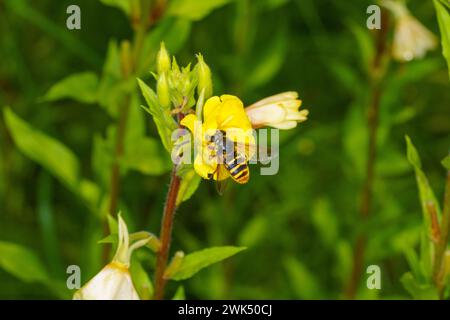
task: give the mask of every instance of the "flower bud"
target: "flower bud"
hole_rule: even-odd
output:
[[[127,226],[119,214],[118,222],[119,228],[119,238],[117,250],[112,262],[108,264],[95,276],[91,280],[75,293],[73,298],[76,300],[139,300],[139,297],[133,285],[129,270],[131,255],[134,250],[147,244],[148,239],[140,240],[129,246],[130,241]]]
[[[157,72],[160,74],[164,73],[169,71],[171,67],[171,60],[169,55],[165,47],[165,46],[164,42],[161,42],[160,47],[160,49],[157,55]]]
[[[297,123],[307,120],[308,110],[298,110],[301,105],[301,100],[298,99],[298,92],[285,92],[261,100],[244,109],[254,129],[259,127],[268,126],[280,129],[291,129],[296,127]]]
[[[168,80],[166,74],[167,73],[161,73],[158,78],[157,83],[157,93],[158,99],[161,105],[165,108],[169,108],[171,103],[170,97],[170,93]]]
[[[203,56],[200,54],[197,55],[198,62],[196,66],[196,68],[198,75],[198,84],[197,89],[198,95],[200,95],[202,91],[203,89],[204,91],[204,98],[207,99],[212,96],[213,90],[212,84],[211,71],[209,67],[204,61]]]

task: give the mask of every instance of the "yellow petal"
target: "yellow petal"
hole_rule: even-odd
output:
[[[220,109],[219,113],[217,117],[217,125],[219,129],[226,130],[232,128],[240,128],[244,130],[252,129],[251,124],[244,109],[243,104],[240,100],[231,96],[226,96],[225,101],[222,105]]]
[[[214,173],[217,167],[217,162],[213,161],[207,161],[207,159],[203,159],[207,156],[203,156],[199,154],[198,154],[195,159],[194,164],[194,168],[198,175],[199,174],[202,178],[207,179],[209,179],[210,175]]]
[[[218,108],[220,106],[221,102],[219,97],[217,96],[213,96],[206,101],[203,107],[203,118],[204,116],[203,122],[205,123],[213,119],[217,116]]]
[[[188,114],[182,119],[180,123],[187,128],[193,133],[194,133],[195,123],[197,120],[197,119],[196,115],[192,114]]]

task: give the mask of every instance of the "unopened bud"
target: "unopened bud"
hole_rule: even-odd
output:
[[[166,50],[164,42],[161,42],[160,47],[160,49],[157,55],[157,70],[159,74],[161,74],[170,70],[171,66],[171,60],[167,50]]]
[[[198,61],[196,68],[198,75],[198,85],[197,89],[198,95],[200,95],[202,91],[203,89],[204,91],[204,98],[207,99],[212,96],[213,91],[211,75],[211,71],[209,67],[205,62],[202,55],[198,53],[197,57]]]
[[[171,100],[170,99],[169,85],[167,77],[165,73],[160,73],[157,82],[157,93],[158,99],[162,107],[168,108],[170,105]]]

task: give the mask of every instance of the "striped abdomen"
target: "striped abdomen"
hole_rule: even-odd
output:
[[[225,161],[224,164],[225,168],[229,171],[231,178],[238,183],[243,184],[247,183],[249,179],[249,169],[245,156],[241,154],[237,154],[235,158]]]

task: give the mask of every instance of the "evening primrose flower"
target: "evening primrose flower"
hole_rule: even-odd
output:
[[[231,141],[250,147],[244,149],[247,160],[252,156],[253,148],[255,142],[252,130],[252,126],[245,112],[242,101],[234,95],[223,95],[219,97],[215,96],[208,99],[203,107],[203,122],[195,114],[190,114],[183,118],[181,124],[190,130],[193,133],[196,146],[196,155],[194,161],[194,169],[200,176],[206,179],[214,178],[214,180],[225,179],[229,176],[219,177],[217,168],[219,160],[215,151],[209,148],[210,141],[209,138],[214,135],[217,131],[226,132],[226,138]]]
[[[119,238],[118,247],[112,262],[108,264],[95,276],[86,284],[74,294],[74,300],[139,300],[139,297],[133,285],[129,270],[131,255],[134,250],[146,244],[150,240],[144,239],[136,242],[130,246],[129,243],[129,236],[126,224],[119,214],[118,222],[119,228]]]
[[[416,19],[409,11],[404,3],[390,0],[383,0],[380,3],[392,12],[396,20],[392,51],[393,58],[399,61],[405,62],[424,57],[427,51],[435,49],[437,45],[437,40],[434,34],[431,32]]]
[[[245,111],[253,127],[256,128],[268,126],[280,129],[291,129],[297,126],[297,123],[307,120],[308,110],[299,110],[302,101],[298,99],[298,93],[293,91],[289,92],[286,92],[271,96],[261,100],[245,108]]]

